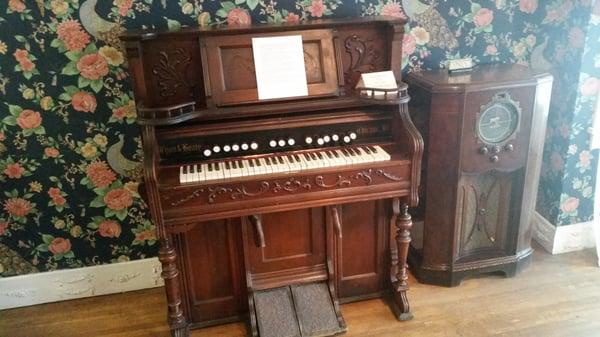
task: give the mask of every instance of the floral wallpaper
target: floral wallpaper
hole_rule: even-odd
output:
[[[175,29],[180,26],[254,23],[259,22],[293,22],[315,18],[375,15],[409,16],[411,20],[403,42],[405,71],[438,67],[446,59],[470,56],[480,63],[513,62],[532,65],[542,69],[556,68],[557,86],[545,153],[545,162],[538,209],[558,225],[590,219],[591,213],[593,164],[598,156],[587,150],[589,119],[600,85],[599,58],[586,43],[597,43],[597,38],[586,37],[588,29],[597,33],[597,19],[589,19],[591,0],[460,0],[362,0],[352,1],[330,0],[240,0],[224,1],[202,0],[5,0],[0,5],[0,216],[0,275],[4,276],[125,261],[154,256],[157,250],[156,236],[144,202],[138,191],[141,180],[141,153],[134,98],[131,90],[124,52],[117,37],[126,29],[148,27]]]

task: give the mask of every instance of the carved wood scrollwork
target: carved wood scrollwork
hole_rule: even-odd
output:
[[[151,72],[155,75],[159,89],[159,95],[163,97],[167,97],[175,95],[178,89],[182,87],[191,88],[186,77],[187,69],[191,62],[191,56],[189,52],[182,48],[177,48],[172,51],[159,51],[160,56],[158,65],[153,68]],[[189,90],[190,96],[192,96],[193,90]]]
[[[303,180],[292,177],[283,181],[262,181],[258,188],[252,189],[245,185],[235,186],[212,186],[205,188],[197,188],[187,195],[171,202],[170,206],[177,206],[202,196],[207,193],[207,203],[211,204],[216,202],[219,195],[228,195],[231,200],[237,200],[247,198],[256,197],[270,191],[275,194],[286,192],[290,194],[303,191],[309,191],[317,188],[326,189],[343,188],[352,186],[353,181],[362,181],[363,184],[368,185],[373,184],[373,173],[392,181],[397,182],[405,180],[404,178],[396,176],[382,169],[368,169],[347,176],[337,175],[334,182],[328,182],[325,176],[319,175],[312,178],[306,178]]]
[[[346,37],[344,44],[346,53],[350,54],[350,63],[344,74],[344,77],[347,84],[351,84],[358,74],[365,72],[371,72],[376,69],[375,63],[380,57],[379,52],[373,48],[372,39],[366,39],[358,35],[353,35],[347,38]]]

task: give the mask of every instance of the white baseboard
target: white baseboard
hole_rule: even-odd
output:
[[[557,227],[552,224],[540,214],[535,212],[533,223],[533,238],[546,250],[552,254],[557,254],[581,250],[587,248],[595,247],[593,221]]]
[[[0,310],[58,301],[109,294],[162,286],[163,281],[160,275],[161,271],[161,265],[157,258],[152,258],[126,262],[80,268],[30,274],[4,278],[0,278]]]

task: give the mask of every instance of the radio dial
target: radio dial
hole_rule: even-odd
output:
[[[350,143],[351,141],[351,140],[350,136],[344,136],[343,140],[345,144],[346,143]]]
[[[317,140],[317,144],[320,145],[324,145],[324,143],[325,143],[323,138],[318,138]]]
[[[282,139],[281,139],[278,141],[278,145],[281,147],[285,146],[286,145],[286,141]]]
[[[277,142],[274,140],[272,140],[269,142],[269,146],[273,148],[277,146]]]
[[[225,152],[229,152],[231,151],[231,147],[228,145],[224,145],[223,147],[223,151]]]
[[[249,147],[247,143],[243,143],[241,146],[241,149],[245,151],[249,149]]]
[[[238,144],[233,144],[232,146],[232,150],[235,152],[239,151],[240,148]]]
[[[325,143],[329,143],[331,140],[331,139],[329,135],[325,135],[323,138],[323,139]]]
[[[254,150],[258,149],[258,143],[254,142],[253,141],[250,145],[251,149]]]
[[[205,149],[203,153],[204,155],[204,156],[208,157],[211,156],[212,152],[210,149]]]
[[[357,134],[354,132],[350,132],[350,133],[349,135],[352,140],[356,140],[357,138]]]
[[[331,137],[332,140],[336,142],[339,141],[339,136],[337,134],[333,134]]]
[[[295,140],[293,138],[289,138],[287,141],[287,143],[290,147],[291,146],[295,145]]]
[[[213,148],[213,152],[215,153],[219,153],[221,149],[218,145],[215,145]]]
[[[305,143],[308,144],[312,144],[313,142],[313,141],[312,137],[306,137],[305,139]]]

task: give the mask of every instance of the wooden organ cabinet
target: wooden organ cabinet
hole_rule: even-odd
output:
[[[409,260],[414,274],[421,282],[449,286],[457,286],[465,276],[486,272],[502,272],[511,277],[529,263],[531,256],[531,223],[535,208],[545,131],[552,86],[552,76],[517,65],[481,65],[467,73],[451,75],[445,70],[415,72],[407,76],[412,98],[410,110],[417,126],[425,139],[426,147],[423,162],[423,175],[421,212],[416,215],[415,238],[411,245]]]
[[[417,205],[423,142],[407,111],[407,86],[400,82],[397,89],[388,91],[384,100],[360,96],[354,88],[361,73],[390,70],[401,80],[401,51],[404,20],[383,17],[315,21],[297,24],[213,27],[165,31],[130,31],[124,36],[143,138],[146,195],[161,244],[159,253],[168,302],[168,319],[173,336],[187,336],[190,329],[248,318],[252,336],[326,336],[347,330],[338,303],[388,295],[399,320],[410,319],[406,262],[410,239],[411,217],[406,209]],[[309,96],[291,99],[258,100],[251,38],[288,35],[301,35]]]

